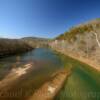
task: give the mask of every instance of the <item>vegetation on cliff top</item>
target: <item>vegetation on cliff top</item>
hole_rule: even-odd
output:
[[[68,30],[70,31],[67,31],[55,38],[58,40],[66,40],[70,41],[72,38],[75,39],[77,34],[84,34],[85,32],[89,32],[94,31],[94,25],[96,29],[97,28],[100,28],[100,18],[96,18],[98,19],[92,21],[88,23],[79,25],[80,26],[73,27],[70,29]]]

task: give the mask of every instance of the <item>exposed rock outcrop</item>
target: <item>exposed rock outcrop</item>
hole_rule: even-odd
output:
[[[32,47],[31,47],[27,44],[21,40],[19,39],[10,39],[0,38],[0,57],[5,57],[3,56],[11,55],[19,53],[22,53],[28,51],[32,49]]]
[[[36,91],[33,95],[33,96],[28,99],[30,100],[53,100],[54,98],[63,86],[64,82],[65,82],[66,78],[68,78],[70,74],[70,71],[66,71],[65,69],[63,70],[61,70],[54,75],[51,80],[45,83],[38,89]]]
[[[100,70],[100,19],[95,19],[97,20],[94,20],[84,24],[82,24],[71,29],[69,30],[71,31],[66,32],[63,34],[62,34],[56,38],[55,39],[51,44],[50,44],[53,49],[57,49],[56,50],[61,52],[72,57],[87,63],[91,65],[96,67],[97,69],[99,68]]]

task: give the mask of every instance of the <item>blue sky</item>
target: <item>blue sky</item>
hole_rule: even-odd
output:
[[[71,27],[76,25],[87,21],[92,19],[99,18],[100,16],[100,0],[0,0],[0,37],[17,38],[25,37],[29,36],[42,37],[52,38],[64,32],[70,28]]]

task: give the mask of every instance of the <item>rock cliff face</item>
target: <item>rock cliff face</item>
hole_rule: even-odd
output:
[[[100,19],[95,19],[97,20],[94,20],[84,24],[82,24],[71,29],[67,32],[66,32],[63,34],[62,34],[56,38],[55,39],[50,45],[51,45],[51,47],[68,55],[70,55],[78,59],[88,63],[88,64],[100,67]]]
[[[22,41],[23,40],[17,39],[8,39],[0,38],[0,57],[3,57],[9,55],[20,53],[22,53],[32,49],[32,47],[31,47]]]
[[[38,47],[48,47],[49,45],[48,46],[49,40],[49,39],[40,38],[32,37],[24,37],[26,38],[18,39],[12,39],[0,38],[0,57],[4,57],[8,55],[11,55],[19,53],[23,53],[27,51],[31,50]]]

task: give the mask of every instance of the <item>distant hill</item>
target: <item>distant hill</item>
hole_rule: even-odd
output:
[[[20,40],[22,40],[30,46],[33,47],[43,47],[48,46],[48,44],[50,40],[51,39],[45,38],[33,37],[25,37]]]
[[[25,39],[26,41],[26,39],[33,40],[49,40],[49,38],[45,38],[37,37],[24,37],[21,39]]]

